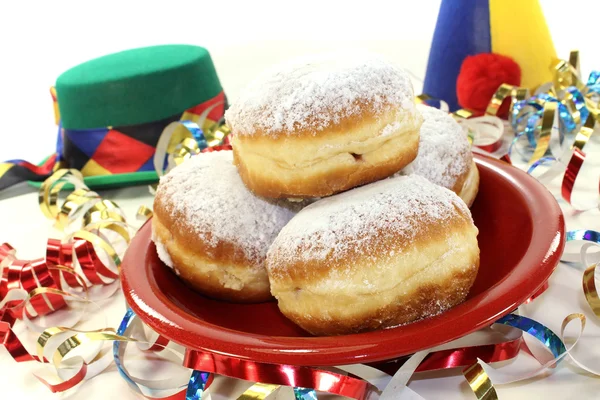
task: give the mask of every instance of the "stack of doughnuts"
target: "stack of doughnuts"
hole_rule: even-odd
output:
[[[277,301],[281,313],[313,335],[338,335],[393,327],[436,315],[466,300],[479,268],[478,231],[473,222],[469,208],[477,193],[479,178],[466,135],[452,117],[439,110],[416,104],[409,75],[381,57],[364,53],[330,53],[293,60],[266,71],[247,87],[224,115],[231,130],[233,150],[204,153],[191,158],[162,177],[157,189],[152,226],[158,257],[185,282],[203,295],[226,301],[243,302]]]

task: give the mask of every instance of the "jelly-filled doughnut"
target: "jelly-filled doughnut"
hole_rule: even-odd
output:
[[[249,189],[261,196],[273,198],[310,198],[326,196],[391,176],[413,161],[417,153],[422,118],[416,109],[411,81],[405,72],[378,56],[366,53],[338,52],[309,56],[293,60],[270,69],[254,80],[230,106],[225,117],[233,135],[232,142],[236,164],[242,179]]]
[[[478,229],[474,224],[468,207],[456,194],[417,175],[394,177],[319,200],[303,209],[284,227],[270,247],[267,257],[267,266],[272,292],[282,313],[291,320],[314,335],[333,335],[367,331],[397,326],[438,314],[464,301],[477,275],[479,264]]]
[[[159,258],[176,272],[182,280],[199,292],[213,298],[237,302],[258,302],[270,299],[269,283],[265,265],[265,259],[268,248],[280,230],[297,212],[283,201],[275,202],[254,196],[243,184],[234,165],[232,151],[216,151],[195,156],[173,169],[160,180],[155,197],[152,224],[153,238]]]

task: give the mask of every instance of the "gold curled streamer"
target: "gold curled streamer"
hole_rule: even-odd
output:
[[[586,269],[583,275],[583,279],[582,283],[583,289],[586,299],[592,310],[597,317],[600,317],[600,298],[598,294],[595,282],[595,271],[597,264],[593,264]]]
[[[465,369],[463,373],[472,390],[476,396],[478,400],[498,400],[497,394],[492,382],[487,374],[479,363],[476,363]]]
[[[473,146],[475,139],[475,131],[469,127],[467,127],[467,139],[470,145]]]
[[[200,149],[196,140],[192,138],[184,138],[178,145],[176,149],[171,153],[173,158],[174,163],[176,166],[179,165],[192,156],[200,153]]]
[[[513,102],[525,100],[529,95],[529,88],[515,87],[512,92]]]
[[[181,143],[183,143],[185,139],[189,139],[195,142],[195,140],[191,132],[182,125],[177,125],[175,128],[167,146],[167,154],[174,153]]]
[[[577,134],[574,142],[573,147],[577,148],[580,150],[582,150],[589,140],[591,136],[594,131],[595,124],[595,120],[591,113],[590,113],[587,118],[585,123]]]
[[[450,115],[460,124],[464,120],[469,118],[474,114],[470,111],[465,109],[459,109]],[[475,132],[468,124],[463,126],[463,131],[464,129],[470,146],[473,146],[475,139]]]
[[[439,109],[446,112],[449,112],[449,107],[447,102],[443,100],[435,98],[426,94],[421,94],[417,96],[416,95],[416,100],[417,104],[425,104],[429,100],[434,100],[439,101],[440,105]],[[227,126],[227,134],[231,132]]]
[[[485,114],[488,115],[496,116],[500,107],[506,98],[510,97],[512,98],[518,88],[519,87],[507,84],[501,84],[492,97],[486,109]],[[511,99],[510,109],[512,109],[513,103]]]
[[[580,80],[576,69],[568,62],[564,60],[560,60],[554,65],[554,70],[553,87],[555,94],[557,94],[569,87],[573,86],[577,88],[583,95],[587,94],[588,90],[587,86]]]
[[[78,210],[88,203],[94,201],[98,202],[100,198],[98,194],[86,188],[78,188],[67,196],[56,217],[56,226],[63,231],[70,223],[72,219],[76,217]]]
[[[506,84],[502,84],[496,91],[492,97],[486,109],[485,114],[488,115],[496,116],[499,109],[506,98],[510,96],[509,114],[512,110],[514,105],[517,101],[525,100],[529,95],[529,89],[512,85]]]
[[[553,102],[545,102],[543,111],[541,127],[539,136],[537,141],[537,145],[529,162],[530,165],[544,156],[549,146],[552,131],[557,113],[557,103]]]
[[[596,99],[592,98],[597,95],[594,93],[590,93],[584,97],[587,109],[597,122],[600,122],[600,97],[596,97]]]
[[[70,181],[79,181],[83,187],[83,176],[77,169],[63,169],[57,171],[42,183],[38,196],[38,201],[42,212],[48,219],[55,219],[59,213],[59,209],[57,205],[58,199],[58,194],[67,183],[73,183]]]
[[[580,313],[572,313],[565,317],[561,325],[561,339],[564,343],[564,332],[568,324],[572,321],[576,319],[580,319],[582,325],[581,330],[583,333],[587,320],[584,314]]]
[[[108,331],[113,333],[117,332],[112,328],[104,328],[96,330],[90,331],[86,331],[76,330],[71,328],[59,327],[52,327],[43,331],[38,338],[36,342],[36,352],[39,359],[42,360],[44,359],[44,353],[45,347],[51,338],[59,334],[71,332],[76,333],[80,333],[95,332],[100,333]]]
[[[577,74],[577,76],[581,76],[580,63],[580,58],[579,51],[577,50],[572,50],[569,55],[569,64],[571,64],[575,70]]]
[[[249,388],[241,395],[236,400],[263,400],[270,395],[280,388],[280,386],[271,384],[260,383],[256,383]]]
[[[115,330],[111,328],[96,331],[78,332],[61,343],[57,348],[52,357],[52,362],[57,369],[60,368],[61,363],[64,358],[69,352],[82,345],[94,341],[129,341],[136,342],[138,340],[115,334]]]
[[[431,95],[425,94],[424,93],[417,96],[416,97],[417,103],[421,104],[424,103],[429,100],[433,100],[433,97],[429,96]]]
[[[216,128],[212,129],[205,133],[205,138],[207,142],[208,147],[213,147],[221,144],[227,135],[231,134],[231,129],[225,124],[216,124]]]
[[[565,92],[561,101],[567,108],[576,126],[579,126],[581,123],[581,113],[576,107],[574,98],[573,94],[569,92]]]
[[[564,60],[559,60],[554,66],[553,86],[555,91],[563,90],[568,87],[572,86],[573,80],[573,66],[568,62]]]
[[[138,209],[136,213],[136,219],[144,222],[151,218],[153,215],[153,211],[148,207],[144,205],[143,205],[138,208]]]
[[[126,223],[125,218],[119,212],[107,211],[94,211],[86,216],[84,220],[84,226],[89,226],[87,225],[96,224],[105,221],[117,222],[122,223]]]
[[[100,232],[103,230],[109,230],[116,233],[128,244],[130,243],[131,237],[129,233],[128,226],[124,223],[118,222],[114,222],[110,220],[104,220],[92,223],[86,226],[83,230],[96,234],[104,240],[108,242],[104,237],[101,237],[102,233]],[[111,245],[111,243],[107,243]]]
[[[456,119],[467,119],[473,116],[473,112],[470,111],[466,109],[460,109],[452,113],[452,116]]]
[[[105,220],[108,220],[121,222],[125,222],[125,219],[119,206],[114,202],[110,200],[101,200],[93,205],[84,215],[83,220],[84,226]]]

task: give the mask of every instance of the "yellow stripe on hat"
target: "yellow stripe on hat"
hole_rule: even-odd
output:
[[[522,73],[521,86],[534,89],[541,84],[552,80],[551,68],[557,61],[556,53],[552,39],[538,0],[489,0],[490,25],[491,43],[492,52],[510,57],[519,64]]]
[[[14,166],[14,164],[10,163],[0,163],[0,177],[2,177],[8,170]]]
[[[92,159],[90,159],[84,166],[81,170],[81,173],[85,176],[93,176],[112,175],[112,173],[108,170],[102,167],[102,166]]]
[[[55,124],[58,125],[60,120],[60,114],[57,97],[56,91],[55,87],[51,87],[50,90],[51,95],[53,100],[53,106],[54,110]]]

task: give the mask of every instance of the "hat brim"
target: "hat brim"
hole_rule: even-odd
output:
[[[141,172],[137,172],[119,174],[92,176],[84,177],[84,182],[89,188],[94,190],[101,189],[111,189],[123,187],[157,183],[159,179],[156,171],[145,171]],[[39,189],[44,182],[32,181],[28,181],[28,184]]]

